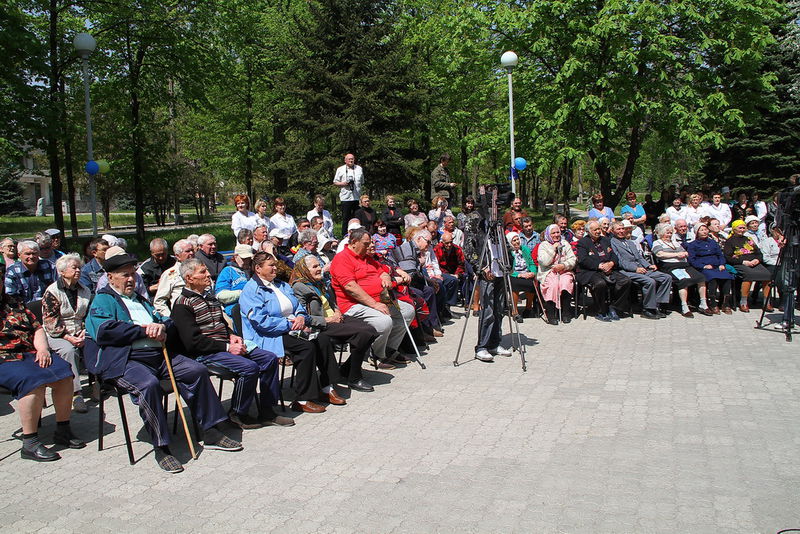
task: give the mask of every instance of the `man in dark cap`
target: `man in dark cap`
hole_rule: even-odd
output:
[[[156,448],[155,458],[161,468],[173,474],[184,470],[181,464],[169,450],[170,434],[163,405],[163,394],[159,381],[169,377],[161,344],[177,340],[177,333],[171,321],[157,313],[149,302],[135,292],[135,258],[126,253],[108,259],[104,265],[109,281],[109,285],[99,290],[92,303],[86,322],[87,336],[85,358],[88,369],[104,379],[110,379],[136,397],[142,418]],[[214,391],[205,366],[180,354],[173,353],[170,358],[179,391],[188,403],[204,434],[204,445],[206,449],[237,451],[242,449],[241,443],[230,438],[221,432],[221,426],[228,418]]]

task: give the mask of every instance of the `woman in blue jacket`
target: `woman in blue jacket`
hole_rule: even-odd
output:
[[[316,333],[310,327],[310,317],[287,283],[277,279],[277,259],[266,252],[258,252],[252,258],[253,276],[245,285],[239,300],[242,318],[243,336],[247,342],[283,357],[286,351],[290,353],[295,369],[294,390],[296,399],[291,406],[293,410],[311,413],[325,412],[325,407],[315,402],[321,397],[330,404],[341,405],[347,404],[338,394],[332,384],[341,380],[332,345],[327,337],[317,340]],[[317,379],[316,368],[321,371]]]

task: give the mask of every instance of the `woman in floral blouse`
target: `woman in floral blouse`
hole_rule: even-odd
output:
[[[723,252],[728,263],[734,267],[742,281],[739,310],[745,313],[749,312],[748,298],[752,282],[760,280],[763,284],[763,293],[765,298],[769,294],[771,275],[763,263],[763,257],[761,251],[752,239],[745,235],[746,227],[744,220],[739,219],[732,222],[732,234],[727,240],[723,248]],[[773,311],[770,304],[765,311]]]
[[[40,324],[31,312],[14,299],[7,300],[4,291],[0,288],[0,386],[10,390],[12,395],[17,401],[17,411],[21,419],[23,444],[21,451],[21,458],[37,461],[54,461],[60,458],[59,454],[43,445],[38,436],[38,425],[45,397],[45,387],[52,388],[57,425],[54,440],[56,444],[76,449],[85,447],[85,443],[74,436],[70,428],[72,389],[72,373],[69,364],[56,355],[50,353],[45,333]]]
[[[84,321],[87,314],[91,297],[91,291],[79,282],[83,262],[77,254],[68,254],[59,258],[55,265],[58,276],[57,280],[46,289],[42,302],[44,327],[50,348],[71,365],[73,376],[73,409],[79,413],[87,413],[87,408],[81,393],[81,387],[78,366],[78,361],[82,356],[85,337]]]

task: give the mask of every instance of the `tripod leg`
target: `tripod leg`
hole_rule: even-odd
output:
[[[456,367],[458,366],[458,362],[466,331],[470,316],[469,310],[470,310],[477,291],[479,290],[479,285],[478,276],[479,275],[475,274],[473,280],[475,290],[471,292],[469,303],[467,306],[467,312],[462,332],[455,357],[452,364]]]

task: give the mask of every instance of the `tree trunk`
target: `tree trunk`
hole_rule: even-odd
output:
[[[273,177],[273,188],[275,195],[280,194],[288,189],[288,177],[285,169],[281,167],[275,167],[272,173]],[[287,127],[285,123],[277,123],[273,133],[275,141],[275,146],[284,147],[286,142],[286,133]],[[280,162],[284,154],[284,149],[279,149],[273,156],[273,162]],[[331,208],[335,209],[335,205]]]
[[[63,212],[61,203],[63,191],[60,172],[60,163],[58,141],[59,135],[58,118],[62,115],[59,111],[60,97],[59,93],[58,32],[58,23],[59,13],[57,0],[50,0],[49,5],[49,60],[48,101],[49,105],[48,116],[52,122],[47,126],[47,151],[50,169],[54,224],[64,236],[64,227]],[[46,192],[42,196],[46,198]]]
[[[133,180],[136,228],[136,235],[140,242],[145,241],[144,220],[144,213],[145,209],[144,194],[142,186],[143,164],[143,155],[140,124],[139,77],[145,54],[144,45],[137,49],[134,63],[131,67],[130,80],[130,104],[132,135],[132,163],[133,171],[132,176]]]
[[[70,218],[71,238],[78,239],[78,228],[77,213],[75,197],[75,188],[73,168],[73,157],[71,143],[71,136],[69,131],[65,101],[65,83],[62,76],[59,85],[59,93],[61,109],[61,123],[65,163],[64,164],[67,182],[67,193]]]

